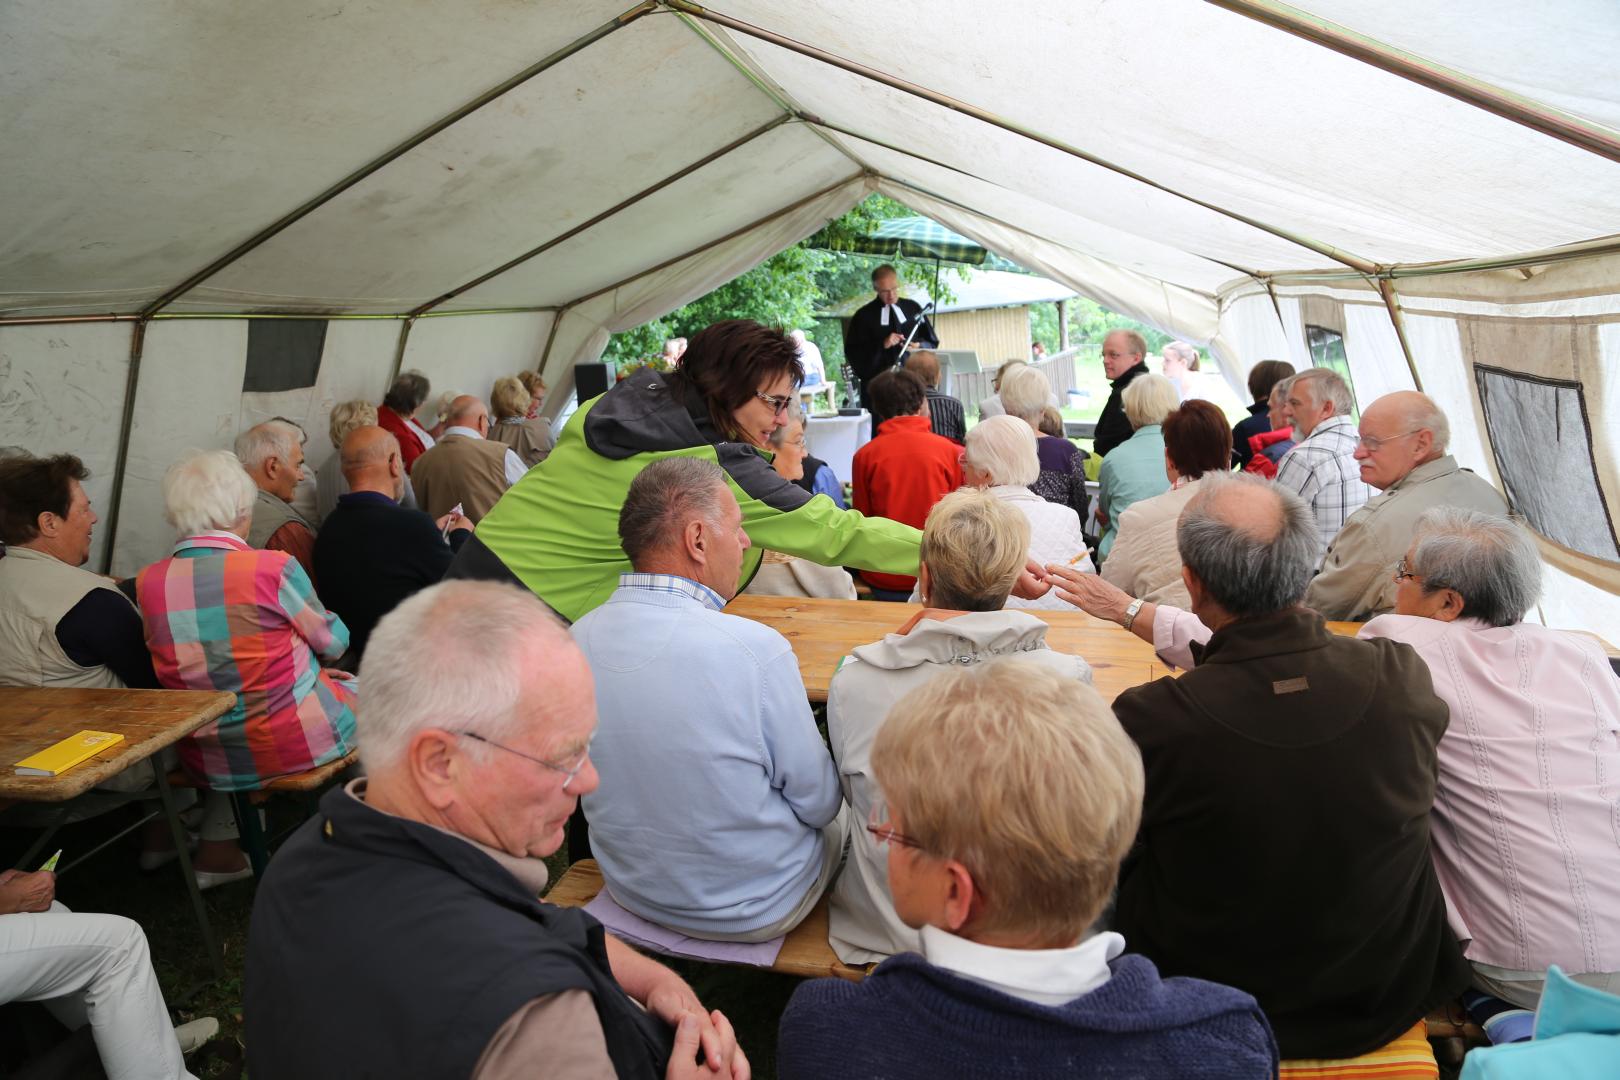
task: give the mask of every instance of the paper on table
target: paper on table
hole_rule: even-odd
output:
[[[784,935],[762,943],[722,942],[693,938],[649,922],[619,906],[605,888],[583,908],[610,931],[630,943],[662,953],[709,961],[748,965],[767,968],[773,965],[785,941]]]

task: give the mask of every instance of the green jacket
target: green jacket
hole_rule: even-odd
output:
[[[754,546],[746,553],[739,587],[746,585],[757,569],[764,548],[819,562],[910,576],[917,573],[920,532],[911,526],[840,509],[825,495],[813,496],[774,472],[766,456],[751,445],[721,441],[700,404],[694,409],[675,401],[661,375],[639,373],[585,404],[570,420],[550,455],[508,490],[477,527],[475,536],[519,579],[563,617],[573,622],[606,600],[617,587],[619,573],[632,569],[617,537],[618,516],[630,484],[642,468],[656,460],[677,455],[701,457],[719,464],[740,506],[746,530]]]

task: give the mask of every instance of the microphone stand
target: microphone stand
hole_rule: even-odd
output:
[[[932,300],[920,310],[911,329],[901,347],[897,357],[896,367],[903,363],[918,332],[926,321],[928,313],[934,310],[936,304]]]

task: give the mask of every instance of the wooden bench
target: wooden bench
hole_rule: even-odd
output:
[[[313,796],[326,788],[342,773],[358,761],[359,755],[356,749],[341,758],[309,770],[275,777],[257,789],[230,793],[237,821],[241,845],[253,869],[255,878],[261,878],[270,858],[269,848],[271,841],[265,834],[254,808],[264,805],[273,795],[293,795],[306,801],[306,817],[311,808],[309,804]],[[203,788],[180,768],[169,773],[169,781],[172,787]]]
[[[802,978],[834,976],[857,982],[864,978],[868,969],[847,965],[838,959],[828,941],[828,902],[824,896],[799,926],[787,934],[783,946],[770,970]],[[547,902],[570,907],[582,907],[596,897],[603,887],[603,880],[597,862],[588,859],[575,862],[545,896]]]

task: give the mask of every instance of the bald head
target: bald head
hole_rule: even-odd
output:
[[[1212,628],[1238,618],[1278,612],[1299,603],[1316,565],[1319,541],[1311,511],[1295,494],[1250,474],[1224,475],[1209,474],[1184,509],[1178,523],[1177,536],[1187,587],[1193,598],[1193,610]]]
[[[363,426],[355,429],[345,436],[340,452],[340,468],[351,491],[373,491],[398,499],[404,474],[399,445],[393,434],[377,426]]]
[[[481,399],[472,395],[462,395],[452,400],[446,415],[447,424],[451,426],[462,426],[482,431],[486,430],[488,425],[488,408]]]
[[[1449,443],[1449,423],[1443,411],[1427,395],[1414,391],[1400,391],[1379,398],[1362,414],[1359,426],[1361,440],[1354,455],[1360,466],[1361,480],[1373,487],[1386,490],[1403,480],[1412,470],[1445,454]]]

